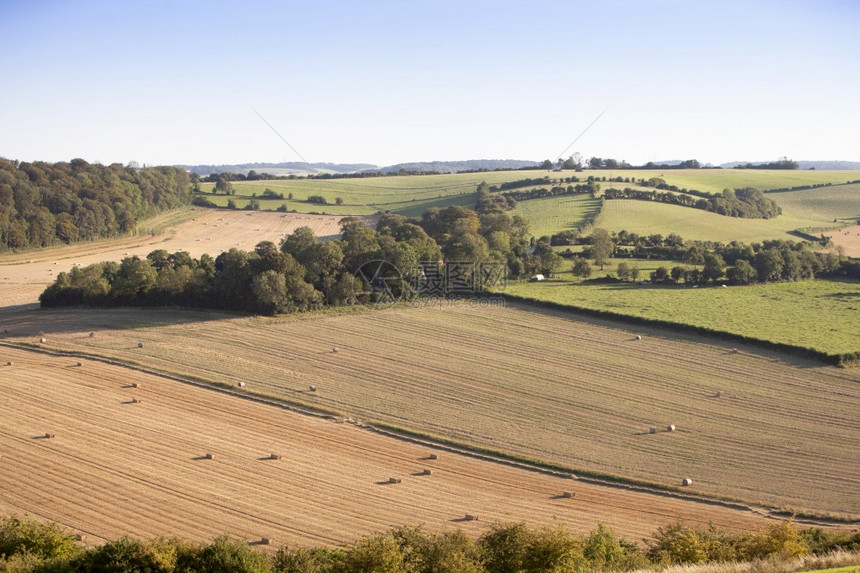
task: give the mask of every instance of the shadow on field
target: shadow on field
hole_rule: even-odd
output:
[[[96,339],[102,330],[126,330],[144,328],[153,328],[183,324],[240,318],[254,316],[250,314],[221,311],[169,308],[79,308],[41,309],[32,305],[21,305],[20,310],[9,310],[14,307],[6,307],[0,315],[0,341],[7,339],[50,337],[51,334],[71,334],[80,333],[81,338],[90,338],[90,332]]]

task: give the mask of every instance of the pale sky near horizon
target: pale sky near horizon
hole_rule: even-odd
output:
[[[25,161],[66,161],[75,157],[104,163],[191,164],[298,161],[359,162],[386,165],[400,162],[489,158],[555,159],[600,112],[607,111],[567,153],[623,159],[638,165],[647,161],[695,158],[702,162],[767,161],[779,159],[860,161],[860,4],[854,0],[705,2],[686,0],[529,1],[257,1],[0,1],[0,156]],[[257,116],[256,109],[298,153],[287,145]]]

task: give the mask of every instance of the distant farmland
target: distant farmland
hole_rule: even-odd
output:
[[[725,345],[643,329],[625,329],[556,312],[444,305],[437,308],[337,313],[264,319],[215,313],[122,309],[9,313],[1,326],[13,331],[6,339],[18,343],[35,343],[39,329],[49,329],[47,348],[110,357],[159,370],[228,385],[247,380],[249,390],[363,419],[397,426],[527,458],[552,462],[576,469],[671,486],[690,476],[696,492],[821,512],[860,515],[860,434],[860,374],[740,346],[738,354]],[[664,428],[675,423],[679,431],[648,434],[648,427]]]

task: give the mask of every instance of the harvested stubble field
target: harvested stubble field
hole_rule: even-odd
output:
[[[575,532],[585,532],[604,522],[629,539],[639,539],[653,532],[657,526],[679,519],[700,527],[711,521],[731,529],[754,528],[766,522],[758,513],[580,482],[565,477],[532,472],[389,438],[359,427],[294,412],[102,362],[72,359],[3,347],[0,376],[0,514],[25,514],[53,521],[86,535],[86,542],[95,544],[127,534],[145,539],[166,535],[204,542],[223,534],[255,541],[267,536],[278,545],[338,545],[395,525],[423,525],[430,531],[459,528],[476,537],[494,522],[524,521],[532,526],[562,523]],[[464,521],[466,513],[479,516],[479,521]],[[396,484],[386,484],[391,476],[403,480]],[[573,491],[574,498],[563,498],[562,491]]]
[[[7,306],[37,303],[39,294],[54,280],[59,272],[67,272],[75,265],[83,266],[107,260],[118,261],[127,256],[145,256],[153,250],[162,249],[172,252],[183,250],[196,257],[208,252],[213,258],[233,247],[249,251],[259,242],[267,240],[277,243],[300,226],[309,226],[319,238],[334,238],[340,232],[339,223],[341,216],[310,215],[287,213],[224,211],[196,208],[188,208],[145,222],[146,229],[134,236],[113,240],[79,243],[17,254],[4,254],[0,259],[0,305]]]
[[[488,309],[446,304],[439,307],[272,318],[237,317],[218,313],[121,310],[11,312],[2,318],[14,342],[35,343],[39,330],[49,330],[47,348],[102,355],[172,373],[233,385],[240,380],[247,382],[245,390],[303,403],[369,421],[379,421],[526,457],[559,463],[569,467],[672,486],[692,477],[694,492],[857,517],[860,509],[860,371],[839,369],[742,346],[733,354],[729,346],[695,337],[644,329],[630,330],[599,321],[576,319],[565,313],[509,307]],[[649,426],[662,428],[675,423],[678,431],[649,434]]]

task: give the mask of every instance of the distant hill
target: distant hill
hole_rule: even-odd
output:
[[[302,175],[322,173],[347,173],[372,170],[377,170],[379,166],[363,163],[347,164],[320,162],[316,163],[292,162],[284,162],[280,163],[254,163],[211,165],[175,165],[190,172],[205,176],[215,173],[222,173],[226,172],[247,174],[249,171],[253,170],[259,173],[265,172],[275,175],[287,175],[291,174]]]
[[[414,162],[396,164],[377,169],[385,173],[397,172],[401,170],[427,172],[452,173],[467,171],[527,168],[537,166],[540,162],[522,160],[477,159],[479,160]]]
[[[819,170],[860,170],[860,162],[835,160],[827,161],[810,161],[798,160],[799,169],[804,170],[812,169]],[[719,167],[726,168],[732,168],[749,163],[758,164],[767,162],[756,162],[734,161],[719,165]]]

